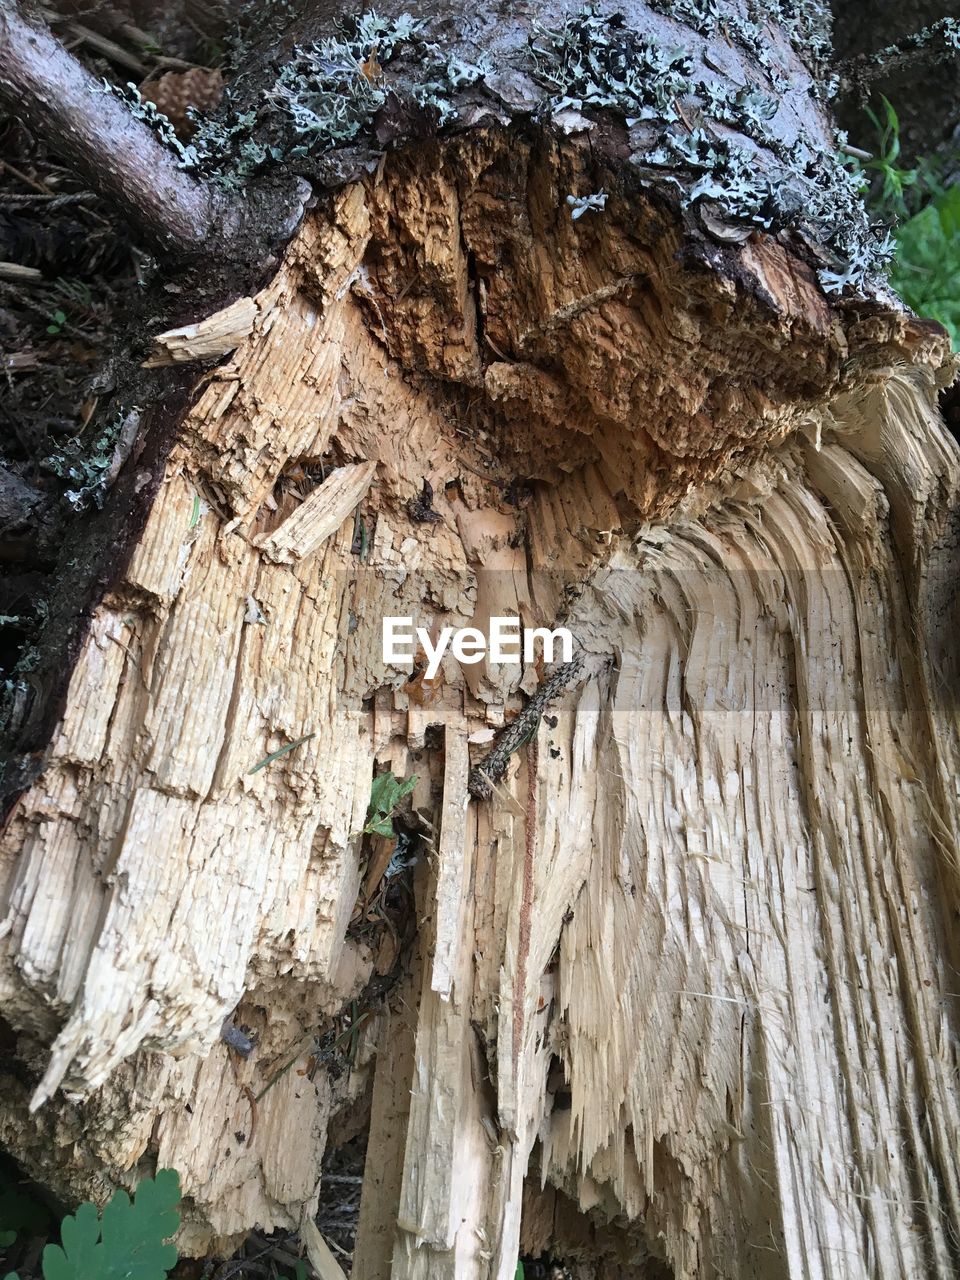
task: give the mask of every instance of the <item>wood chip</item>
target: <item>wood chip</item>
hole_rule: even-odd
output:
[[[277,563],[292,563],[304,559],[318,549],[339,527],[355,508],[368,490],[376,469],[375,461],[345,466],[334,471],[310,494],[290,517],[273,533],[255,541],[264,554]]]
[[[2,261],[0,265],[0,279],[21,283],[33,282],[42,280],[44,274],[39,269],[26,266],[17,263]]]
[[[145,361],[143,367],[155,367],[215,358],[231,352],[251,333],[258,314],[257,304],[252,297],[241,297],[228,306],[198,322],[166,331],[156,336],[154,353]]]

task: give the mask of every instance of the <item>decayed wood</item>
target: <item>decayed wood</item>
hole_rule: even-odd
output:
[[[816,284],[817,272],[834,267],[888,307],[891,299],[875,272],[877,242],[838,162],[825,88],[817,83],[828,16],[817,0],[760,15],[729,0],[719,7],[630,0],[604,16],[560,0],[542,0],[533,13],[481,8],[462,24],[457,0],[430,0],[412,22],[401,0],[389,0],[375,24],[389,35],[371,88],[353,21],[333,5],[310,3],[280,21],[285,62],[277,78],[277,23],[231,85],[230,110],[214,137],[234,137],[240,154],[199,147],[229,186],[243,185],[246,226],[234,241],[204,244],[205,255],[220,249],[219,288],[229,294],[242,271],[260,272],[268,242],[283,243],[301,216],[309,178],[318,194],[374,171],[387,150],[412,141],[409,166],[394,175],[401,203],[376,210],[397,243],[385,240],[375,263],[381,296],[390,302],[393,353],[418,372],[469,382],[481,376],[504,424],[518,423],[533,476],[550,463],[558,476],[596,456],[566,425],[583,418],[585,432],[608,435],[602,452],[615,472],[625,462],[641,490],[653,472],[674,473],[677,447],[702,462],[711,452],[715,416],[725,432],[738,405],[747,419],[821,393],[835,379],[843,345],[819,328],[829,312]],[[139,438],[101,521],[90,521],[58,568],[50,605],[55,621],[31,656],[31,691],[12,717],[0,795],[13,795],[32,781],[61,709],[65,679],[91,611],[133,543],[161,475],[170,429],[183,416],[182,371],[169,372],[149,390]],[[515,167],[538,148],[535,121],[551,133],[589,142],[593,164],[533,174],[531,219],[486,216],[526,176]],[[250,321],[248,299],[239,306],[160,336],[153,360],[177,362],[224,352]],[[622,210],[636,201],[638,241],[652,250],[570,271],[601,206],[614,192]],[[652,273],[661,277],[639,329],[623,334],[624,370],[608,351],[580,346],[581,319],[617,298],[632,312]],[[778,349],[754,342],[750,306],[737,344],[738,303],[751,294],[761,307],[788,296],[795,319],[789,369],[779,385]],[[472,169],[490,162],[484,199],[469,203],[471,254],[457,253],[460,197],[455,173],[430,172],[441,154]],[[649,343],[661,350],[671,336],[672,386],[636,356]],[[477,155],[440,149],[438,134],[476,129]],[[623,433],[624,409],[646,401],[653,410],[643,431]],[[251,187],[246,181],[257,154],[285,157],[281,175],[260,169]],[[524,145],[487,147],[492,121],[507,127]],[[359,109],[356,128],[323,130],[348,102]],[[740,406],[742,344],[751,349],[751,397]],[[760,264],[749,253],[751,228],[770,230]],[[407,280],[409,238],[421,245],[418,281]],[[676,494],[704,480],[696,465],[676,475]],[[305,148],[297,102],[321,131]],[[376,314],[377,296],[361,275],[351,285]],[[318,85],[335,64],[343,78],[330,98]],[[696,287],[699,272],[727,280],[727,291]],[[36,76],[22,111],[43,114]],[[116,102],[104,130],[131,124]],[[79,112],[88,162],[92,146],[89,113]],[[422,184],[426,202],[401,195],[409,179]],[[480,298],[487,329],[476,333],[472,295]],[[429,298],[446,304],[448,316],[420,314]],[[656,243],[683,257],[668,273]],[[683,315],[672,336],[660,327],[665,315]],[[556,378],[553,349],[575,378]],[[721,378],[722,351],[738,351]],[[544,282],[557,305],[540,308]],[[223,258],[233,263],[232,279],[223,280]],[[608,377],[599,376],[593,358],[606,362]],[[518,297],[501,296],[508,277]],[[584,403],[578,384],[594,388]]]
[[[4,836],[0,999],[17,1039],[17,1071],[2,1077],[0,1142],[69,1196],[158,1163],[178,1167],[189,1202],[184,1249],[225,1247],[250,1224],[303,1226],[316,1208],[327,1122],[373,1088],[356,1275],[513,1278],[520,1239],[602,1270],[667,1264],[676,1277],[952,1275],[956,1265],[958,1115],[953,967],[960,743],[952,711],[958,457],[936,414],[936,388],[952,374],[943,337],[894,310],[834,307],[780,241],[760,234],[726,249],[709,270],[680,258],[685,231],[658,203],[617,187],[586,144],[488,129],[386,162],[305,222],[231,357],[203,377],[132,562],[96,613],[43,775],[20,800]],[[468,799],[469,768],[538,684],[537,671],[449,664],[432,690],[381,663],[381,619],[388,612],[447,626],[503,615],[571,627],[584,653],[585,682],[553,707],[486,801]],[[419,779],[411,800],[423,847],[414,880],[417,943],[386,1006],[373,1002],[348,1070],[329,1072],[313,1053],[311,1033],[366,989],[380,954],[350,923],[386,873],[365,876],[363,828],[374,766]],[[563,195],[606,186],[604,215],[571,220]],[[257,1041],[242,1061],[217,1036],[233,1010]],[[439,521],[416,518],[426,478]]]

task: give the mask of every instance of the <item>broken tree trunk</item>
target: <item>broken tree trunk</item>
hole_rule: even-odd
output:
[[[0,988],[7,1034],[0,1142],[69,1200],[173,1165],[185,1186],[184,1251],[224,1250],[252,1225],[299,1227],[322,1275],[336,1272],[313,1227],[325,1148],[368,1133],[353,1277],[513,1277],[519,1252],[567,1259],[579,1276],[949,1277],[957,1266],[956,934],[960,749],[955,713],[958,454],[936,410],[954,368],[940,329],[911,318],[884,292],[841,300],[817,280],[838,243],[729,205],[731,175],[650,162],[649,124],[605,131],[567,103],[562,128],[478,116],[472,130],[403,147],[319,201],[291,243],[276,275],[252,300],[157,342],[158,361],[226,354],[199,377],[142,532],[91,620],[40,775],[19,798],[6,824]],[[446,663],[437,682],[383,665],[382,618],[407,615],[431,629],[518,615],[526,626],[567,625],[585,656],[582,674],[552,705],[486,801],[469,796],[469,770],[539,682],[536,668]],[[729,5],[723,37],[632,6],[626,29],[663,28],[720,78],[787,76],[781,155],[797,144],[800,114],[826,149],[828,129],[783,30],[763,27],[773,69],[759,69],[740,10]],[[363,832],[375,771],[418,777],[400,848]],[[729,133],[689,104],[677,85],[677,146]],[[254,1042],[246,1057],[219,1036],[227,1016]]]

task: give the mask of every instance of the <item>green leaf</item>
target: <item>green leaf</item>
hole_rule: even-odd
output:
[[[372,820],[366,824],[365,830],[367,833],[380,835],[388,837],[392,837],[395,833],[391,816],[385,816]]]
[[[898,116],[892,104],[884,95],[880,95],[884,108],[884,122],[881,121],[874,110],[868,106],[864,109],[876,132],[881,153],[881,159],[891,162],[897,158],[900,149]]]
[[[75,1216],[66,1216],[61,1227],[62,1247],[51,1243],[44,1249],[42,1266],[45,1280],[163,1280],[178,1258],[175,1245],[163,1242],[177,1231],[180,1219],[175,1207],[180,1197],[179,1177],[174,1170],[160,1170],[154,1179],[144,1179],[138,1185],[133,1203],[124,1190],[117,1190],[104,1208],[101,1221],[94,1205],[88,1202],[79,1207]]]
[[[373,778],[366,821],[360,834],[371,834],[392,837],[396,834],[393,824],[393,815],[399,802],[413,791],[418,781],[418,774],[404,780],[398,780],[390,770]]]
[[[13,1230],[0,1230],[0,1247],[7,1247],[15,1242],[17,1236],[17,1232]]]
[[[281,758],[315,736],[313,731],[287,744],[266,756],[248,770],[248,774],[256,773],[275,761]]]
[[[115,1266],[108,1267],[106,1274],[109,1280],[125,1278],[132,1280],[163,1280],[167,1271],[175,1265],[177,1258],[176,1246],[162,1243],[177,1231],[181,1219],[175,1208],[180,1198],[179,1177],[173,1170],[160,1170],[155,1180],[146,1179],[138,1184],[134,1205],[123,1191],[116,1192],[104,1209],[102,1221],[102,1239],[109,1258],[115,1259]]]
[[[955,350],[960,349],[960,188],[951,186],[898,228],[896,260],[890,275],[890,284],[917,314],[940,321],[949,333]]]
[[[398,783],[392,772],[389,771],[376,777],[372,782],[369,812],[377,814],[389,814],[394,807],[398,790]]]
[[[515,1280],[524,1280],[525,1273],[524,1270],[524,1266],[522,1260],[518,1260],[515,1276]]]
[[[396,796],[395,803],[402,799],[407,795],[412,793],[418,781],[418,775],[412,775],[406,779],[399,785]]]
[[[103,1250],[98,1244],[100,1229],[99,1217],[95,1206],[87,1201],[79,1207],[75,1216],[66,1215],[61,1226],[62,1247],[53,1243],[45,1246],[42,1257],[42,1266],[45,1280],[98,1280],[105,1275],[103,1268]]]
[[[389,771],[378,776],[373,780],[368,814],[375,817],[383,817],[391,814],[403,798],[412,792],[418,780],[418,775],[400,781]]]

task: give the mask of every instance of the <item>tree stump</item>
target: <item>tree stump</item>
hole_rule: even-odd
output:
[[[90,619],[41,775],[16,799],[3,836],[0,977],[6,1040],[0,1142],[66,1198],[103,1193],[164,1165],[179,1170],[185,1193],[184,1253],[226,1250],[251,1226],[299,1228],[322,1275],[337,1271],[314,1226],[324,1152],[357,1133],[369,1134],[353,1277],[513,1277],[519,1251],[566,1259],[581,1277],[950,1277],[957,1266],[958,1205],[955,976],[960,750],[955,712],[958,453],[936,406],[955,369],[940,327],[911,318],[887,293],[824,293],[813,239],[794,224],[763,227],[698,196],[685,204],[648,167],[655,141],[581,117],[550,125],[518,116],[403,145],[319,199],[260,292],[157,342],[157,361],[221,358],[199,373],[142,530]],[[528,627],[569,627],[585,660],[485,801],[469,796],[469,771],[545,675],[534,667],[445,664],[437,681],[383,664],[382,618],[407,615],[432,631],[515,615]],[[719,77],[769,76],[742,42],[631,4],[627,28],[669,33]],[[798,120],[826,147],[830,128],[785,30],[768,24],[764,36],[791,88],[775,126],[792,147]],[[400,843],[364,834],[373,776],[417,777]],[[220,1035],[226,1017],[253,1043],[246,1057]]]

